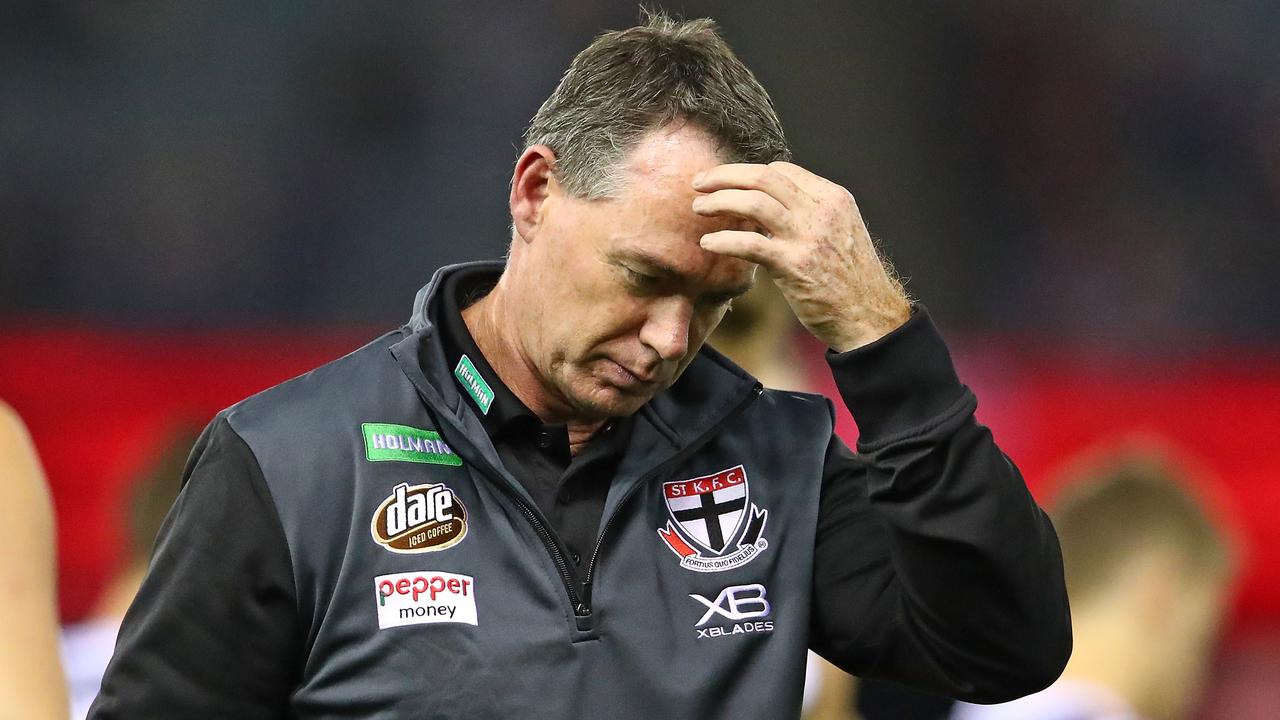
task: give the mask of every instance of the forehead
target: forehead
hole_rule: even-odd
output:
[[[657,190],[655,184],[671,181],[681,183],[685,188],[694,175],[726,161],[719,151],[718,144],[714,137],[697,126],[689,123],[677,123],[651,131],[645,135],[627,157],[624,163],[624,173],[630,181],[642,181],[640,185],[628,185],[630,191]]]
[[[751,222],[736,218],[700,216],[692,212],[692,203],[697,194],[692,187],[692,179],[699,173],[724,163],[713,138],[698,128],[686,124],[655,130],[646,136],[630,155],[622,170],[624,187],[608,204],[613,217],[608,233],[607,253],[613,258],[637,259],[642,262],[654,260],[704,284],[722,286],[749,284],[755,267],[749,262],[705,251],[698,245],[702,235],[721,230],[753,230]]]

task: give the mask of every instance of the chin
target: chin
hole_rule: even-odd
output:
[[[572,396],[580,411],[587,416],[600,419],[630,415],[636,412],[651,399],[651,395],[644,396],[628,394],[614,387],[607,385],[595,385],[588,393],[576,393]]]

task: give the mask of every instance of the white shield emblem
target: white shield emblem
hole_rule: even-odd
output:
[[[685,536],[712,554],[719,554],[736,545],[735,541],[748,514],[748,485],[744,468],[740,465],[710,475],[679,481],[664,483],[664,498],[671,517]]]

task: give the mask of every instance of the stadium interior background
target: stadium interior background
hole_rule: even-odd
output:
[[[17,0],[0,13],[0,395],[30,425],[57,508],[61,617],[71,623],[87,613],[127,549],[122,497],[176,433],[249,394],[344,353],[406,319],[414,293],[442,263],[501,256],[507,243],[506,189],[524,126],[572,57],[600,30],[636,24],[635,2],[439,3],[48,3]],[[1245,551],[1226,630],[1198,718],[1252,718],[1280,706],[1280,146],[1280,4],[1263,0],[897,3],[819,1],[789,4],[741,1],[664,3],[687,17],[710,16],[771,93],[800,164],[849,188],[913,293],[924,299],[955,349],[962,374],[980,398],[979,416],[1023,469],[1036,496],[1051,500],[1055,471],[1081,451],[1134,440],[1162,445],[1186,463]]]

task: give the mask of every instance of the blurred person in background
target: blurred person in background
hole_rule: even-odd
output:
[[[70,693],[73,720],[85,718],[101,684],[102,677],[112,655],[120,624],[139,587],[146,572],[151,551],[164,519],[177,494],[178,484],[188,454],[199,432],[188,426],[177,425],[149,464],[125,492],[121,516],[127,520],[127,554],[123,563],[108,581],[88,616],[62,629],[61,649]]]
[[[809,392],[814,389],[802,353],[800,338],[794,335],[800,329],[784,298],[773,281],[765,277],[758,277],[751,290],[733,302],[731,312],[727,313],[708,339],[711,345],[760,380],[768,388]]]
[[[55,587],[55,540],[52,507],[38,456],[22,421],[8,405],[0,401],[0,510],[4,513],[0,525],[0,719],[35,720],[66,718],[67,694],[57,651],[57,607]]]
[[[1061,678],[1046,690],[1000,706],[958,705],[952,717],[956,720],[1175,720],[1188,717],[1197,704],[1221,624],[1235,567],[1228,539],[1187,484],[1186,473],[1163,454],[1145,450],[1122,450],[1076,469],[1051,512],[1062,545],[1075,640],[1074,652]]]

